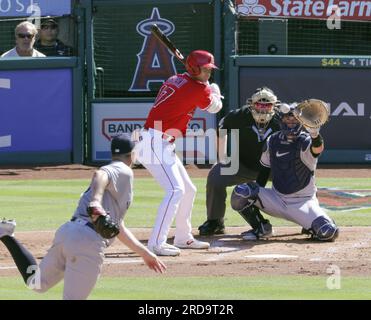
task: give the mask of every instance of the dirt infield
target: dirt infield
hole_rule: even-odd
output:
[[[162,257],[168,267],[167,276],[224,276],[265,275],[326,275],[329,267],[335,265],[340,268],[343,275],[369,276],[371,272],[369,267],[371,259],[370,251],[371,237],[371,227],[342,227],[338,241],[331,243],[321,243],[308,240],[307,236],[300,234],[300,228],[296,227],[284,228],[275,229],[275,236],[268,240],[256,241],[242,241],[240,235],[244,228],[227,228],[227,234],[213,237],[202,237],[202,239],[211,242],[211,248],[207,250],[182,250],[180,257]],[[116,276],[150,276],[154,273],[147,269],[137,255],[132,253],[122,245],[118,240],[107,250],[103,275]],[[38,259],[42,259],[51,243],[54,232],[17,232],[17,238],[29,248]],[[0,245],[0,276],[16,275],[18,273],[11,257],[4,247]],[[151,229],[144,229],[132,228],[133,232],[145,245]],[[169,235],[173,235],[173,229]]]
[[[355,275],[370,276],[371,272],[369,267],[371,259],[371,227],[341,227],[339,237],[335,243],[322,243],[309,241],[307,236],[300,234],[301,227],[291,227],[289,228],[276,228],[275,236],[268,240],[253,242],[242,241],[240,234],[244,228],[227,228],[227,234],[218,236],[201,238],[211,242],[211,248],[207,250],[182,250],[182,254],[178,257],[164,257],[163,259],[168,266],[167,276],[239,276],[256,274],[267,275],[293,274],[298,275],[327,275],[330,265],[335,265],[339,267],[343,275]],[[11,179],[75,179],[90,178],[96,168],[78,165],[52,167],[0,168],[0,180]],[[130,252],[117,241],[107,251],[103,275],[120,276],[134,276],[153,275],[153,272],[147,269],[138,256]],[[23,243],[40,259],[44,256],[52,241],[54,231],[48,232],[17,232],[18,239]],[[354,177],[371,178],[371,168],[363,167],[348,169],[333,167],[317,169],[316,177]],[[15,275],[17,271],[11,257],[4,247],[0,245],[0,276]],[[147,228],[138,229],[133,228],[134,233],[145,245],[151,230]],[[194,167],[188,167],[191,177],[207,177],[208,168],[198,169]],[[135,169],[135,177],[148,176],[147,170],[142,169]],[[198,235],[195,228],[193,234]],[[171,230],[171,237],[175,230]]]
[[[17,180],[40,179],[90,179],[93,173],[98,167],[88,166],[74,164],[76,165],[43,166],[16,167],[0,167],[0,180]],[[357,178],[371,178],[371,166],[362,165],[349,167],[341,165],[321,165],[316,171],[316,176],[320,178],[339,177],[348,178],[346,177]],[[186,168],[191,177],[207,177],[210,167],[211,166],[204,166],[200,168],[193,165],[188,165]],[[134,169],[135,177],[150,177],[148,171],[142,168]]]

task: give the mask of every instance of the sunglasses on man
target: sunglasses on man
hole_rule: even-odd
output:
[[[17,36],[22,39],[26,39],[25,38],[29,39],[33,39],[35,35],[33,34],[28,34],[18,33]]]

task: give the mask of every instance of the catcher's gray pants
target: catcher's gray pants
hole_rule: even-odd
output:
[[[314,220],[319,216],[323,216],[332,222],[332,220],[320,206],[317,198],[315,194],[311,197],[285,197],[278,193],[275,189],[267,188],[259,188],[259,197],[260,201],[256,201],[254,206],[256,206],[266,213],[272,216],[288,220],[298,224],[306,229],[310,229]]]
[[[206,193],[207,219],[211,220],[224,218],[226,208],[227,186],[234,186],[243,183],[249,182],[256,179],[258,172],[249,169],[240,163],[238,172],[233,175],[221,175],[221,168],[228,168],[228,165],[217,163],[211,169],[208,175],[207,180]]]
[[[70,300],[82,300],[87,298],[93,289],[100,274],[103,262],[105,243],[99,235],[93,230],[79,221],[79,218],[77,221],[64,223],[57,231],[52,246],[41,262],[37,271],[28,285],[34,290],[38,292],[44,292],[54,286],[64,278],[64,284],[63,299]]]

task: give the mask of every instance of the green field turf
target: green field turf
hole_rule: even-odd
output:
[[[245,299],[371,299],[371,277],[342,277],[340,290],[329,290],[326,286],[326,276],[249,276],[247,271],[246,277],[176,277],[158,276],[138,278],[134,277],[101,277],[89,299],[164,299],[168,300],[179,299],[230,299],[234,300]],[[70,218],[76,206],[79,196],[87,187],[89,180],[28,180],[26,181],[0,181],[0,202],[2,206],[2,214],[17,220],[17,231],[43,230],[54,230]],[[152,178],[137,178],[135,182],[135,189],[134,201],[125,218],[128,227],[153,227],[157,208],[163,196],[163,192]],[[0,277],[0,299],[61,299],[63,283],[44,294],[40,295],[29,290],[25,287],[20,277]],[[347,212],[328,212],[340,226],[371,226],[371,208]],[[347,189],[371,189],[371,182],[367,179],[358,179],[345,178],[341,179],[317,179],[318,187],[335,187]],[[192,217],[193,228],[199,226],[205,219],[205,178],[193,178],[198,190]],[[227,205],[226,226],[242,226],[246,225],[242,218]],[[280,219],[270,218],[274,226],[288,226],[293,224]]]
[[[266,276],[224,277],[175,277],[157,276],[155,277],[104,277],[99,280],[89,299],[158,300],[216,300],[220,299],[237,300],[251,300],[288,299],[293,300],[316,299],[371,299],[371,279],[367,277],[341,277],[340,289],[327,289],[327,276],[313,276],[309,277],[295,276]],[[61,283],[44,294],[39,294],[27,289],[19,277],[0,277],[0,300],[9,299],[45,300],[52,299],[61,299],[63,284]]]
[[[76,206],[79,196],[87,187],[89,180],[28,180],[26,181],[0,181],[0,202],[2,206],[2,214],[9,218],[16,218],[18,225],[16,229],[20,231],[35,230],[53,230],[70,218]],[[153,227],[157,208],[163,196],[163,192],[152,178],[137,178],[134,184],[134,201],[126,216],[125,221],[128,227]],[[338,225],[349,226],[371,226],[371,208],[346,212],[329,211],[329,215],[334,218]],[[196,227],[203,223],[206,217],[205,196],[205,178],[194,178],[193,181],[198,189],[192,216],[192,226]],[[367,179],[359,179],[345,178],[341,179],[325,178],[317,181],[319,187],[334,187],[350,189],[371,189],[371,181]],[[226,226],[241,226],[246,225],[241,217],[227,205],[226,220]],[[270,218],[274,226],[292,226],[293,224],[282,219]],[[229,194],[233,188],[228,188]]]

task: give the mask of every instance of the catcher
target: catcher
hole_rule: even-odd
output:
[[[223,175],[222,170],[231,166],[222,160],[212,167],[207,177],[206,192],[206,197],[207,219],[199,228],[199,234],[204,236],[208,235],[221,234],[225,232],[224,219],[226,209],[227,187],[254,180],[259,176],[258,184],[264,187],[268,180],[270,174],[270,170],[260,165],[259,162],[264,144],[269,136],[280,129],[280,120],[276,115],[276,110],[280,107],[280,102],[272,90],[266,87],[256,89],[253,95],[246,101],[246,105],[239,109],[230,112],[219,122],[219,128],[230,131],[231,129],[238,130],[239,134],[238,145],[238,165],[239,169],[236,174]],[[252,206],[239,213],[245,221],[261,235],[271,235],[273,231],[269,220],[265,219],[257,207]],[[227,137],[231,132],[224,134],[221,132],[219,138],[221,154],[226,151]]]
[[[92,291],[101,272],[104,255],[104,249],[110,245],[116,236],[122,242],[142,257],[147,266],[157,272],[163,273],[167,268],[159,259],[137,240],[133,234],[124,226],[123,218],[132,200],[132,191],[133,173],[130,167],[132,162],[131,155],[134,145],[128,136],[122,135],[113,138],[111,144],[112,162],[96,171],[89,187],[82,195],[77,208],[71,220],[60,227],[57,231],[51,248],[38,266],[36,261],[30,252],[20,243],[13,236],[16,221],[10,220],[0,220],[0,238],[11,254],[26,284],[32,289],[38,292],[45,292],[64,278],[64,286],[63,299],[78,300],[86,299]]]
[[[319,100],[311,99],[297,105],[281,106],[282,129],[268,138],[260,161],[263,166],[271,168],[273,188],[263,188],[254,182],[242,184],[235,187],[231,197],[231,205],[234,210],[241,211],[253,205],[270,215],[288,220],[303,226],[303,232],[311,235],[313,239],[324,241],[333,241],[337,238],[339,231],[335,223],[320,206],[316,194],[317,189],[315,185],[314,174],[319,156],[324,151],[324,144],[323,139],[319,132],[321,126],[327,121],[329,114],[327,105]],[[257,240],[256,231],[252,229],[243,236],[243,240]]]

